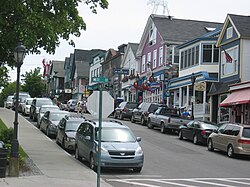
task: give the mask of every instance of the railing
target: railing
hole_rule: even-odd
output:
[[[205,105],[205,110],[203,107],[203,103],[199,104],[194,104],[194,116],[197,117],[195,116],[204,117],[202,116],[206,117],[210,115],[210,106],[207,102]],[[189,108],[191,109],[192,107],[190,104]]]

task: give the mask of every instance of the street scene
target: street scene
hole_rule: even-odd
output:
[[[6,9],[1,9],[0,34],[1,41],[0,56],[0,186],[7,187],[51,186],[56,187],[70,186],[125,187],[168,187],[172,186],[195,187],[217,186],[232,187],[241,187],[250,186],[249,168],[250,164],[250,76],[249,71],[250,27],[249,2],[245,0],[236,3],[231,0],[218,2],[213,0],[207,5],[195,0],[189,2],[178,0],[140,0],[136,1],[128,0],[100,0],[78,1],[69,0],[51,1],[43,0],[39,2],[10,0],[5,5]]]

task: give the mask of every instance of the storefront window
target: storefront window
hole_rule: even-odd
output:
[[[228,122],[229,120],[229,108],[223,107],[219,107],[219,122]],[[224,101],[227,97],[227,95],[221,95],[220,98],[220,103]]]

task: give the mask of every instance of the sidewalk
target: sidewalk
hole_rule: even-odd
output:
[[[32,160],[36,166],[40,169],[41,175],[26,176],[22,177],[12,178],[13,177],[0,178],[0,187],[32,187],[34,186],[39,187],[65,187],[63,186],[72,187],[92,187],[97,186],[97,174],[90,169],[82,163],[73,158],[55,143],[47,137],[39,130],[29,122],[20,114],[18,119],[19,123],[18,132],[18,137],[19,143]],[[5,124],[9,127],[13,127],[14,117],[14,111],[4,108],[0,108],[0,117]],[[112,186],[101,179],[100,187],[110,187]]]

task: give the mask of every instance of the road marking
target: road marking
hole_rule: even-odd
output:
[[[212,185],[217,186],[231,187],[235,187],[237,186],[228,185],[217,183],[204,181],[198,180],[189,179],[186,179],[182,181],[187,181],[199,183]]]
[[[148,184],[135,182],[129,181],[128,179],[124,180],[120,179],[107,179],[107,181],[112,182],[120,182],[128,184],[138,185],[138,186],[153,187],[160,187],[162,186]]]
[[[250,183],[240,182],[242,181],[237,181],[229,179],[216,179],[218,180],[232,183],[242,184],[250,186]]]
[[[219,181],[231,183],[234,183],[246,185],[250,186],[250,183],[244,182],[245,181],[250,181],[250,178],[191,178],[187,179],[183,178],[177,179],[179,178],[171,179],[164,179],[146,178],[129,178],[125,179],[106,179],[106,181],[111,182],[117,182],[129,184],[134,185],[149,187],[161,187],[155,184],[153,186],[152,184],[148,184],[145,182],[152,182],[168,184],[174,186],[193,187],[198,187],[196,186],[186,184],[182,184],[182,182],[187,182],[205,184],[211,186],[217,186],[230,187],[234,187],[236,186],[225,184],[219,183]],[[213,182],[216,180],[218,180],[218,182]]]

